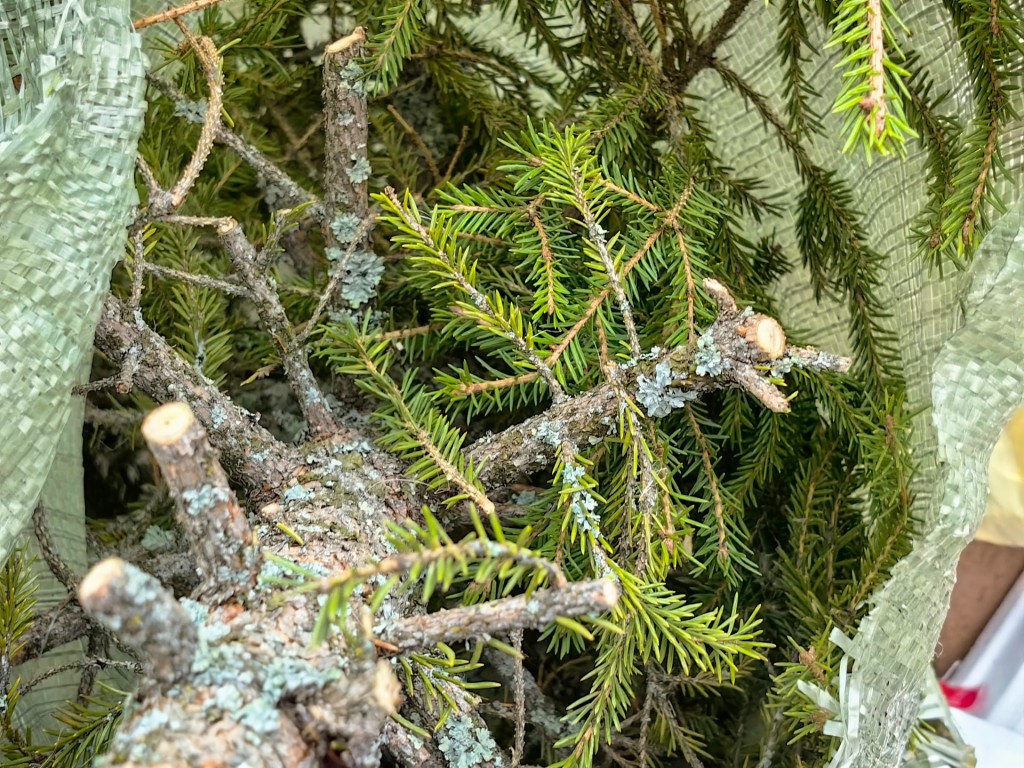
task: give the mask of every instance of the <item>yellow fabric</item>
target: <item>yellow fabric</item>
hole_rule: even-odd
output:
[[[989,468],[989,496],[987,509],[976,536],[978,540],[998,545],[1024,547],[1024,410],[1018,410],[1005,428],[992,453]]]

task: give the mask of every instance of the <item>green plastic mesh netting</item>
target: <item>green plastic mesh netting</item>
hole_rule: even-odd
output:
[[[81,452],[82,400],[72,397],[72,387],[87,377],[94,329],[113,266],[123,253],[127,216],[136,199],[133,176],[135,151],[144,116],[145,56],[130,23],[128,0],[1,0],[0,5],[0,235],[0,556],[4,559],[19,542],[41,493],[48,510],[47,520],[63,558],[81,573],[86,565]],[[23,717],[69,697],[60,677],[48,681],[18,711]],[[64,597],[65,592],[37,561],[41,609]],[[48,657],[46,667],[61,660]]]

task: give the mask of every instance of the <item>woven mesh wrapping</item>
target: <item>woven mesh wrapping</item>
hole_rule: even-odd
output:
[[[909,224],[924,206],[926,171],[919,143],[911,142],[909,158],[865,164],[863,156],[840,156],[840,121],[833,116],[825,120],[826,137],[816,138],[810,154],[824,167],[834,169],[854,188],[872,246],[888,258],[881,299],[892,309],[891,327],[897,332],[910,409],[922,409],[914,430],[916,514],[925,524],[914,551],[896,566],[887,585],[872,598],[872,610],[851,642],[841,642],[853,664],[841,682],[840,700],[831,704],[836,716],[828,731],[843,738],[832,768],[892,768],[901,764],[911,725],[916,721],[934,647],[948,603],[958,556],[980,522],[987,498],[987,467],[991,450],[1013,410],[1024,403],[1024,340],[1019,314],[1024,301],[1024,233],[1020,201],[1004,215],[981,248],[969,272],[948,274],[945,280],[929,273],[914,249]],[[695,85],[707,100],[701,105],[725,162],[766,182],[767,190],[792,201],[802,187],[791,162],[771,132],[739,97],[725,90],[714,72],[704,71]],[[941,110],[963,116],[974,114],[971,90],[945,6],[932,0],[913,0],[899,5],[899,14],[913,33],[912,45],[935,81],[935,93],[951,92]],[[764,3],[751,3],[734,36],[723,45],[721,56],[784,115],[783,72],[775,47],[778,11]],[[814,342],[831,350],[847,346],[845,312],[814,302],[807,277],[797,272],[776,288],[786,324],[809,331]],[[1024,159],[1024,126],[1019,122],[1008,129],[1002,152],[1009,172],[1002,181],[1003,200],[1014,201]],[[836,56],[815,55],[808,63],[811,82],[822,95],[815,106],[827,114],[840,85]],[[793,212],[789,221],[768,223],[789,254],[797,254]],[[720,13],[719,3],[702,2],[709,20]],[[823,29],[810,30],[819,51],[825,40]],[[962,313],[960,304],[973,280],[974,290]],[[1019,114],[1024,106],[1019,90],[1014,96]]]
[[[144,56],[129,20],[127,0],[4,0],[0,6],[0,157],[0,398],[4,408],[0,424],[0,557],[6,558],[36,503],[71,412],[71,391],[90,353],[93,331],[110,273],[123,248],[126,217],[135,199],[133,171],[136,144],[143,119]]]
[[[128,0],[0,0],[0,213],[0,563],[17,544],[42,490],[50,532],[63,559],[80,574],[86,566],[82,487],[82,400],[71,396],[72,387],[88,375],[93,330],[112,267],[123,251],[126,217],[134,201],[133,164],[144,111],[144,58],[129,21]],[[46,716],[77,693],[78,675],[70,672],[48,678],[21,701],[16,713],[21,724],[31,726],[37,738],[57,724]],[[72,643],[18,668],[15,674],[28,680],[45,670],[82,657],[81,643]],[[40,611],[62,600],[66,593],[40,560],[35,563]]]

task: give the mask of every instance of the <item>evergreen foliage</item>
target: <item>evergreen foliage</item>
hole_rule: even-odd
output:
[[[313,348],[320,377],[349,376],[374,406],[379,440],[438,501],[414,527],[392,531],[396,558],[326,578],[280,562],[282,588],[326,594],[319,637],[335,625],[350,629],[348,598],[372,583],[378,610],[401,583],[432,604],[481,601],[534,590],[557,580],[611,576],[623,591],[615,611],[589,621],[560,621],[528,641],[527,666],[566,717],[560,739],[528,726],[527,762],[584,768],[599,765],[753,765],[770,753],[775,766],[822,765],[832,749],[821,711],[797,689],[799,680],[836,690],[839,652],[827,641],[833,627],[851,634],[912,533],[908,416],[894,343],[879,294],[883,256],[871,248],[852,187],[813,160],[806,143],[824,130],[804,66],[814,26],[823,28],[841,54],[836,110],[845,114],[846,147],[885,156],[919,139],[929,152],[929,206],[914,223],[923,256],[936,264],[964,264],[990,224],[1001,139],[1012,116],[1006,94],[1022,64],[1020,12],[1009,0],[947,2],[971,76],[976,112],[963,122],[936,93],[891,3],[778,1],[778,50],[785,63],[787,100],[784,114],[715,54],[751,0],[733,0],[704,28],[682,0],[651,3],[503,0],[492,5],[452,0],[351,0],[325,10],[333,40],[359,22],[369,30],[364,69],[369,100],[371,185],[379,214],[373,245],[388,263],[371,307],[316,309],[331,268],[319,236],[298,211],[282,215],[277,196],[233,151],[217,145],[180,213],[192,217],[233,216],[265,252],[289,319]],[[498,494],[485,488],[465,449],[473,440],[603,384],[612,366],[635,364],[657,348],[694,347],[716,314],[702,279],[715,276],[757,311],[772,312],[771,284],[799,262],[807,267],[816,295],[838,298],[849,308],[855,367],[848,378],[795,368],[784,373],[793,411],[775,415],[736,390],[675,404],[657,419],[625,394],[605,440],[585,445],[552,429],[556,466]],[[133,274],[131,249],[113,290],[124,297],[141,290],[143,315],[197,370],[241,401],[279,375],[281,360],[271,337],[232,292],[232,263],[218,241],[200,227],[157,222],[135,244],[157,268]],[[246,0],[238,17],[216,6],[201,12],[196,27],[221,46],[225,112],[238,133],[310,190],[321,184],[320,69],[298,34],[309,4],[295,0]],[[759,181],[723,164],[690,85],[705,70],[720,78],[762,117],[798,170],[804,189],[792,200],[764,199]],[[174,181],[197,139],[207,82],[196,57],[168,37],[154,82],[141,155],[162,186]],[[433,683],[440,676],[484,691],[479,649],[442,649],[401,659],[405,684],[457,712]],[[0,656],[11,656],[28,600],[13,557],[4,572]],[[785,209],[796,211],[799,254],[786,254],[771,237],[754,241],[744,232]],[[81,707],[66,716],[80,751],[98,742],[112,716]],[[480,31],[501,14],[525,36],[513,54]],[[301,431],[293,412],[277,403],[264,415],[289,439]]]

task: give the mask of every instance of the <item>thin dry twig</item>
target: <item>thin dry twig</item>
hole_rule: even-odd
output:
[[[222,123],[223,95],[223,79],[220,56],[214,43],[208,36],[194,36],[185,28],[186,37],[195,52],[207,79],[208,91],[208,103],[198,142],[191,158],[176,184],[162,196],[150,201],[150,216],[156,216],[166,214],[180,206],[198,178],[208,158]]]
[[[432,175],[435,186],[440,185],[443,180],[440,170],[431,152],[420,135],[404,117],[393,103],[388,105],[387,109],[410,139],[418,152],[425,162]]]
[[[158,23],[178,19],[183,16],[217,4],[221,0],[194,0],[179,7],[173,8],[133,21],[133,28],[137,31]]]
[[[520,767],[525,746],[526,703],[524,669],[522,654],[523,634],[523,628],[516,628],[510,635],[512,646],[520,655],[514,659],[513,693],[515,705],[515,728],[514,743],[511,760],[511,767],[516,768]]]

